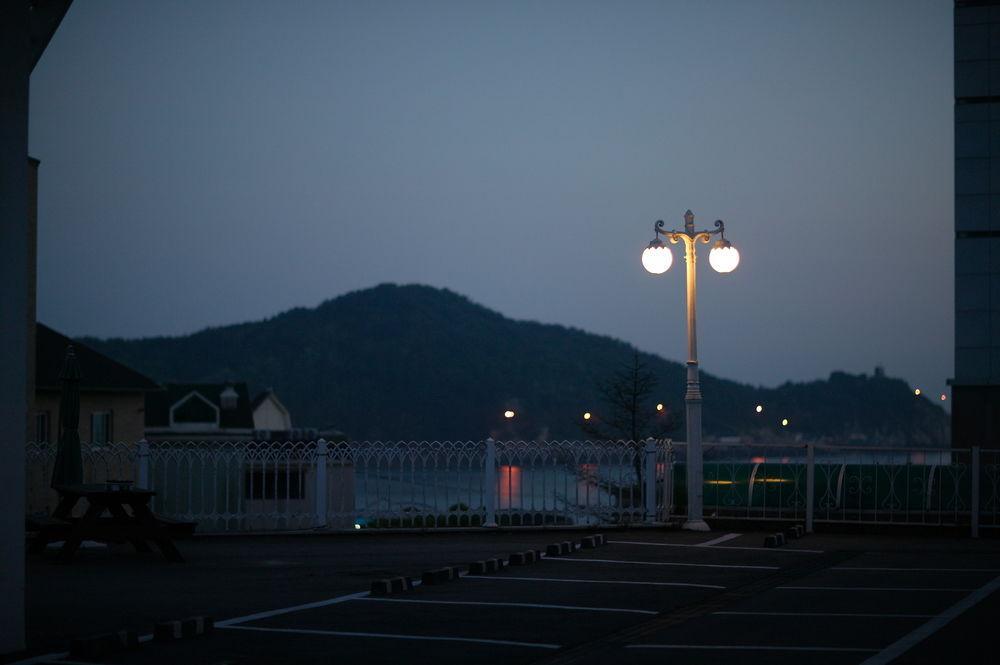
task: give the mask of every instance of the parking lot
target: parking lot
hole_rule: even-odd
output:
[[[98,662],[147,664],[295,663],[583,663],[632,662],[716,663],[720,662],[793,663],[996,662],[991,652],[1000,585],[1000,543],[994,540],[833,535],[804,537],[777,548],[763,548],[763,533],[692,533],[672,531],[605,531],[606,545],[579,550],[582,532],[538,532],[518,534],[406,536],[359,539],[315,539],[294,546],[310,554],[309,583],[293,578],[300,565],[286,552],[287,594],[271,579],[267,596],[243,597],[245,612],[213,613],[217,628],[210,634],[167,643],[150,641],[133,651],[104,656]],[[375,596],[357,575],[347,579],[338,548],[364,559],[367,540],[375,578],[399,574],[419,579],[421,570],[447,564],[465,567],[472,560],[545,547],[545,543],[571,540],[578,545],[570,555],[540,557],[536,562],[438,584],[417,584],[412,590]],[[67,662],[68,656],[56,654],[33,662]],[[93,555],[82,567],[101,567],[100,555]],[[198,568],[199,544],[186,556]],[[31,568],[34,575],[46,575],[46,561]],[[233,608],[233,600],[218,599],[219,608]],[[183,573],[183,566],[173,566],[169,574]],[[329,561],[330,570],[323,576],[323,561]],[[206,607],[202,597],[192,607]]]

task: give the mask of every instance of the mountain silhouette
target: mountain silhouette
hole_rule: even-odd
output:
[[[529,439],[582,438],[580,424],[583,412],[602,413],[598,385],[631,360],[635,349],[623,341],[562,326],[509,319],[449,290],[425,286],[384,284],[331,299],[313,308],[295,308],[265,320],[205,329],[191,335],[137,339],[84,339],[92,347],[162,382],[216,382],[245,379],[254,390],[272,387],[291,412],[295,427],[334,427],[359,440],[435,440],[480,439],[491,434]],[[763,389],[701,373],[706,437],[738,436],[758,442],[788,442],[797,438],[835,443],[863,442],[887,445],[947,445],[949,416],[936,404],[914,394],[904,381],[883,376],[834,372],[828,379]],[[642,352],[639,359],[658,381],[656,400],[675,414],[674,439],[683,440],[684,365]],[[507,422],[502,415],[507,408],[515,411],[515,418]],[[782,427],[779,420],[788,417],[790,426]]]

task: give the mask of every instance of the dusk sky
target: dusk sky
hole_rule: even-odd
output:
[[[834,369],[868,373],[878,364],[937,395],[953,369],[953,142],[952,3],[946,0],[735,2],[75,2],[31,77],[30,153],[41,160],[38,319],[68,334],[129,337],[193,332],[204,327],[257,319],[387,281],[444,286],[511,317],[558,323],[617,337],[676,361],[685,354],[683,261],[676,246],[674,268],[657,278],[644,273],[639,260],[657,218],[677,228],[687,207],[702,229],[720,217],[743,258],[739,270],[724,278],[699,261],[699,351],[705,371],[757,385],[825,377]]]

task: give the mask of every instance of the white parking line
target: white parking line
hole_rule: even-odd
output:
[[[513,602],[460,601],[384,598],[369,597],[358,599],[358,601],[430,604],[476,606],[518,607],[599,612],[622,613],[630,613],[652,615],[659,614],[655,611],[624,608],[615,608],[550,604],[544,604]]]
[[[682,563],[678,562],[653,562],[643,561],[571,558],[561,558],[547,557],[545,561],[617,564],[632,565],[667,566],[676,567],[689,567],[723,569],[779,570],[777,566],[717,564]]]
[[[740,546],[727,546],[725,547],[716,547],[713,549],[724,550],[759,551],[771,553],[790,553],[823,554],[823,550],[784,547],[780,548],[771,548]],[[698,548],[704,548],[707,544],[656,543],[658,542],[634,541],[625,541],[609,540],[608,544],[618,544],[648,546],[665,547]]]
[[[855,618],[911,618],[915,619],[928,618],[935,616],[930,614],[889,614],[867,613],[836,613],[814,612],[782,612],[760,611],[715,611],[714,615],[768,616],[811,617],[836,618],[836,617]]]
[[[1000,569],[955,568],[915,568],[893,567],[855,567],[839,566],[828,569],[838,571],[868,571],[891,572],[948,572],[963,573],[967,572],[972,573],[1000,573]]]
[[[923,587],[918,588],[908,587],[840,587],[818,586],[780,586],[774,588],[780,590],[807,590],[830,591],[873,592],[965,592],[972,591],[975,589],[963,588],[945,588]]]
[[[737,533],[730,533],[697,545],[703,547],[708,547],[716,545],[720,543],[729,541],[734,539],[740,537],[741,534]]]
[[[724,590],[726,587],[718,585],[691,583],[667,582],[628,581],[618,580],[600,580],[532,577],[490,576],[467,575],[463,579],[468,580],[503,581],[521,581],[542,582],[591,584],[609,584],[650,586],[699,588]]]
[[[1000,588],[1000,577],[997,577],[940,614],[887,647],[877,654],[864,661],[861,665],[884,665],[890,662],[942,628],[955,618]]]
[[[369,592],[365,591],[345,595],[325,600],[309,603],[233,618],[216,623],[214,627],[230,627],[247,622],[281,615],[293,612],[323,607],[343,602],[368,596]]]
[[[734,650],[812,652],[863,652],[867,653],[879,651],[876,649],[815,646],[777,646],[755,645],[690,645],[668,644],[635,644],[625,648],[631,648],[672,649],[707,650]]]
[[[230,625],[220,627],[223,629],[294,634],[346,637],[379,638],[424,641],[447,641],[496,645],[551,649],[560,649],[561,645],[541,643],[522,642],[479,638],[471,638],[448,636],[432,636],[343,631],[335,631],[307,629],[274,628]]]

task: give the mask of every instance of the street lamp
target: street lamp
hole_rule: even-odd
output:
[[[687,337],[688,345],[686,407],[688,515],[682,528],[698,531],[709,531],[708,527],[703,518],[703,460],[701,442],[701,397],[697,355],[696,328],[696,243],[708,244],[716,233],[720,237],[714,244],[709,256],[709,262],[713,269],[724,274],[732,272],[739,264],[739,252],[724,236],[724,223],[720,220],[715,221],[715,231],[694,231],[694,214],[689,209],[684,216],[684,231],[664,231],[664,221],[658,220],[654,226],[654,238],[643,252],[642,261],[644,268],[652,274],[661,274],[667,271],[672,263],[671,249],[659,238],[664,235],[672,245],[682,241],[685,246],[687,293]]]

